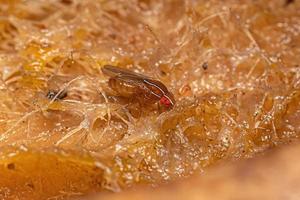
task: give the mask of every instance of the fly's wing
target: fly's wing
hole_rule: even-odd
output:
[[[106,65],[101,68],[101,69],[104,74],[111,77],[123,76],[132,77],[134,79],[151,79],[151,78],[138,73],[133,72],[129,70],[122,68],[110,65]]]
[[[137,86],[135,87],[143,88],[144,83],[144,79],[139,77],[125,74],[121,74],[123,75],[119,75],[112,77],[112,78],[123,82],[128,84],[132,86]]]

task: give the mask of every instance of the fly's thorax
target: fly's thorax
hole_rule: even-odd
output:
[[[174,105],[175,104],[175,100],[173,94],[169,92],[167,88],[164,84],[157,80],[150,80],[150,79],[144,81],[146,86],[151,93],[152,98],[157,100],[158,101],[162,102],[164,104],[168,107],[170,107]]]

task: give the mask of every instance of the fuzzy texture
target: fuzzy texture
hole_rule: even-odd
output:
[[[48,193],[42,189],[29,191],[18,178],[13,180],[23,193],[34,194],[41,198],[82,194],[95,190],[106,189],[117,191],[139,184],[156,185],[203,171],[220,160],[234,160],[252,157],[270,148],[298,139],[300,131],[300,12],[300,1],[263,0],[259,1],[222,0],[111,0],[26,0],[0,0],[0,143],[0,147],[12,146],[26,150],[30,156],[41,155],[34,152],[52,151],[61,161],[61,154],[75,151],[75,165],[93,168],[101,165],[102,172],[96,176],[101,187],[94,187],[92,182],[84,187],[80,187],[85,177],[73,170],[77,181],[64,179],[68,184]],[[157,79],[164,83],[175,96],[176,106],[170,111],[161,113],[157,107],[140,108],[135,101],[117,97],[108,86],[107,78],[101,71],[101,67],[108,64],[123,67]],[[39,179],[46,179],[43,173],[52,173],[59,178],[64,172],[43,166],[23,163],[19,156],[21,173],[29,173],[35,189],[52,187]],[[67,97],[60,100],[46,98],[49,91],[56,91],[59,98],[61,93],[67,92]],[[84,152],[91,157],[94,162],[82,164],[77,157]],[[1,163],[5,166],[11,166],[6,159],[14,150],[4,151]],[[0,186],[9,188],[10,183],[0,180]],[[18,196],[18,190],[9,194]]]

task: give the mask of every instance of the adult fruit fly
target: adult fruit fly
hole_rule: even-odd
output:
[[[105,65],[105,66],[101,68],[102,72],[106,75],[110,77],[108,83],[111,88],[121,96],[135,99],[143,104],[153,104],[158,102],[166,108],[169,109],[173,108],[175,104],[175,100],[173,94],[169,92],[167,88],[164,84],[159,81],[147,76],[133,72],[129,70],[114,66],[109,65]]]

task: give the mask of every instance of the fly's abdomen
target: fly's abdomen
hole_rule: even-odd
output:
[[[110,78],[109,81],[109,86],[120,95],[126,97],[130,97],[136,94],[137,89],[135,85],[132,85],[128,83],[118,79],[112,78]]]

